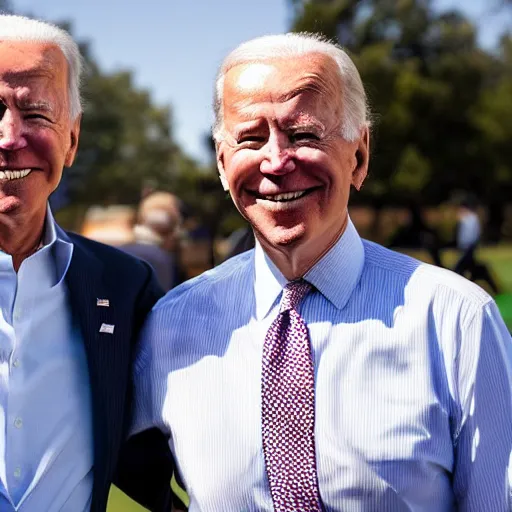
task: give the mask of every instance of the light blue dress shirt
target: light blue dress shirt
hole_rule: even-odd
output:
[[[350,222],[340,240],[304,277],[317,288],[304,299],[300,312],[309,327],[315,368],[316,448],[319,489],[326,511],[374,512],[387,511],[443,512],[447,511],[500,512],[510,509],[510,460],[512,449],[512,341],[492,299],[481,288],[449,271],[428,265],[361,239]],[[133,433],[156,425],[170,436],[170,444],[191,499],[190,512],[247,511],[273,511],[262,451],[260,397],[262,348],[267,330],[278,313],[279,303],[286,280],[257,244],[256,249],[231,259],[222,265],[174,289],[158,302],[145,325],[136,364],[136,403]]]
[[[73,247],[64,232],[57,227],[48,208],[43,247],[33,255],[23,261],[17,274],[13,269],[11,256],[0,251],[0,510],[27,512],[82,512],[90,509],[93,456],[91,401],[86,356],[80,332],[73,320],[67,298],[68,291],[64,279],[71,260]]]

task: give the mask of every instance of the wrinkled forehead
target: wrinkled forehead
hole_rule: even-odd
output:
[[[14,87],[20,87],[35,83],[39,81],[52,84],[57,88],[66,87],[68,69],[67,60],[58,45],[51,43],[43,42],[0,40],[0,81]]]
[[[226,74],[224,83],[223,100],[224,118],[246,115],[250,117],[253,105],[269,103],[274,105],[287,103],[302,96],[315,99],[319,106],[335,111],[341,109],[342,89],[342,83],[336,62],[331,58],[323,54],[312,53],[296,57],[276,58],[253,62],[243,63],[233,66]]]

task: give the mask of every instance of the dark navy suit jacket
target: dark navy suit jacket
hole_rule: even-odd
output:
[[[110,486],[114,479],[129,494],[151,510],[170,510],[170,480],[173,468],[167,442],[159,431],[148,431],[125,444],[130,419],[131,399],[131,368],[139,332],[146,316],[154,304],[163,294],[148,264],[118,250],[71,233],[66,233],[74,246],[71,263],[66,278],[73,315],[79,320],[86,351],[91,388],[94,441],[94,472],[91,512],[105,511]],[[99,332],[102,324],[114,325],[113,333]],[[108,307],[97,305],[98,299],[108,300]],[[116,468],[121,459],[120,472],[116,473]]]

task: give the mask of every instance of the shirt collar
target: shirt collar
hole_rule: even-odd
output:
[[[65,277],[70,264],[73,251],[73,245],[64,231],[56,223],[51,210],[50,205],[46,206],[46,217],[44,222],[43,235],[40,248],[26,260],[31,260],[42,272],[44,268],[48,276],[50,286],[54,286],[60,283]]]
[[[56,224],[49,205],[48,204],[46,215],[41,244],[40,248],[26,260],[32,260],[38,265],[47,265],[52,285],[60,283],[65,276],[71,260],[73,250],[73,246],[69,238],[63,230]],[[9,255],[0,251],[0,264],[2,270],[14,272],[12,262],[12,257]]]
[[[338,309],[343,308],[350,297],[360,278],[364,263],[364,245],[349,217],[344,233],[331,249],[305,274],[304,279],[313,285],[328,300]],[[254,285],[256,309],[256,319],[261,320],[270,312],[288,281],[279,270],[264,251],[260,244],[256,241],[254,261],[255,268],[254,277]]]
[[[50,206],[48,204],[47,209],[44,231],[42,239],[42,246],[31,258],[44,260],[55,267],[55,280],[54,285],[59,284],[64,278],[70,265],[73,251],[73,246],[68,236],[57,224],[53,216]]]

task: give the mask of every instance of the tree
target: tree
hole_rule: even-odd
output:
[[[0,0],[0,12],[3,13],[12,13],[13,11],[11,6],[11,2],[8,0]]]
[[[203,168],[198,168],[196,163],[184,155],[179,156],[177,167],[180,171],[176,181],[176,192],[194,214],[204,230],[210,246],[209,251],[210,263],[212,267],[216,262],[215,239],[228,235],[237,228],[245,225],[229,196],[222,188],[216,167],[214,142],[211,136],[207,135],[204,139],[205,144],[209,150],[211,158],[211,163]]]
[[[149,92],[134,86],[132,71],[121,70],[106,74],[95,61],[87,42],[81,42],[79,46],[85,65],[82,83],[83,109],[79,146],[76,160],[73,166],[65,171],[60,186],[51,198],[54,210],[60,209],[59,220],[66,228],[79,229],[83,215],[90,205],[124,204],[136,206],[140,199],[142,191],[147,187],[174,192],[179,186],[178,182],[183,174],[180,165],[185,161],[181,150],[173,140],[171,107],[155,105]],[[186,166],[188,173],[192,167],[195,172],[200,172],[197,164],[190,160]],[[63,28],[72,34],[72,28],[69,23],[59,23]]]
[[[173,183],[174,160],[180,151],[172,140],[170,107],[158,107],[152,103],[149,93],[134,87],[132,73],[128,71],[119,71],[108,74],[103,72],[95,62],[86,45],[82,45],[82,52],[85,57],[86,67],[83,83],[84,108],[79,149],[76,163],[69,171],[69,187],[72,198],[79,202],[103,204],[122,203],[136,203],[145,184],[149,181],[159,188],[170,188]]]
[[[475,26],[457,11],[437,13],[429,0],[290,0],[295,14],[293,29],[318,32],[337,40],[352,56],[365,84],[374,115],[370,174],[362,193],[354,196],[354,200],[376,204],[399,204],[410,200],[411,196],[421,198],[423,203],[437,204],[450,198],[457,188],[477,192],[486,204],[496,200],[496,185],[509,177],[511,163],[504,137],[509,135],[510,114],[499,115],[507,106],[508,83],[505,79],[508,73],[504,58],[478,48]],[[491,140],[491,132],[503,138]]]
[[[481,168],[483,179],[481,184],[482,190],[488,199],[490,223],[490,239],[496,242],[500,239],[501,227],[504,220],[503,205],[510,201],[512,194],[512,127],[512,39],[511,35],[505,35],[501,41],[498,57],[501,72],[497,74],[492,84],[483,91],[479,101],[471,111],[472,120],[480,135],[479,139],[478,152],[485,156],[485,168]]]

